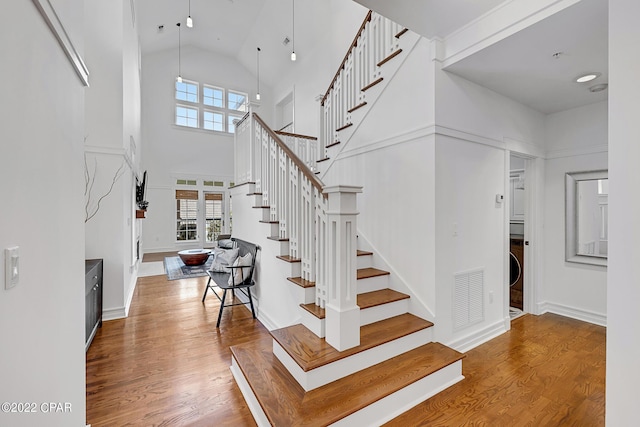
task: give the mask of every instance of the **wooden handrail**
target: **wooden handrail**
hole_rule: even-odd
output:
[[[352,43],[348,49],[346,54],[334,77],[321,101],[321,105],[324,106],[325,101],[334,85],[341,71],[344,67],[352,51],[357,45],[357,41],[360,36],[364,30],[367,23],[371,20],[372,16],[372,12],[370,9],[358,31]]]
[[[318,138],[316,137],[299,134],[292,133],[281,131],[273,131],[277,134],[283,136],[293,137],[302,139],[317,140]]]
[[[255,111],[252,115],[256,120],[276,142],[280,147],[291,159],[294,163],[307,178],[315,188],[317,188],[324,198],[329,197],[323,191],[324,184],[315,175],[300,159],[279,137],[260,117]]]
[[[249,117],[251,113],[249,110],[236,124],[236,128],[237,127]]]

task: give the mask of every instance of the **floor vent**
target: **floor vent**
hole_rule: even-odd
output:
[[[454,274],[453,307],[453,331],[462,329],[466,327],[484,321],[484,269],[478,269]]]

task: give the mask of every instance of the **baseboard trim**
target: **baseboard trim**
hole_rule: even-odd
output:
[[[446,345],[460,352],[464,353],[508,331],[502,318],[492,324],[482,329],[468,335],[445,344]]]
[[[103,321],[107,321],[120,319],[128,317],[127,316],[127,308],[123,306],[124,307],[118,307],[114,308],[106,309],[103,310]]]
[[[607,327],[607,318],[606,314],[597,313],[570,306],[548,302],[542,302],[537,304],[538,308],[538,312],[540,315],[548,312],[551,313],[602,326]]]

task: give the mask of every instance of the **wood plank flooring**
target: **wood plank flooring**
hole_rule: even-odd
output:
[[[253,419],[229,369],[231,359],[230,346],[255,340],[272,340],[269,333],[243,305],[225,309],[220,330],[215,329],[219,301],[209,297],[203,306],[201,300],[206,278],[169,281],[163,275],[139,278],[128,319],[104,322],[87,354],[87,423],[94,427],[111,426],[255,426]],[[389,426],[604,426],[605,328],[550,314],[541,316],[526,315],[513,321],[511,331],[466,353],[462,368],[466,379],[388,423]]]

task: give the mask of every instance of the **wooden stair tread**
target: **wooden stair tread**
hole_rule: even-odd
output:
[[[357,250],[357,256],[364,256],[373,255],[373,252],[360,250]]]
[[[359,294],[357,296],[357,304],[361,309],[365,309],[377,306],[410,298],[410,296],[406,294],[390,289],[383,289],[375,291]]]
[[[367,268],[357,269],[357,279],[363,279],[373,277],[381,276],[391,274],[387,271],[381,270],[376,268],[372,268],[371,267]]]
[[[310,303],[308,304],[300,304],[301,307],[319,319],[324,319],[325,317],[325,309],[322,308],[314,303]]]
[[[286,262],[291,263],[297,263],[301,262],[301,259],[292,257],[288,255],[279,255],[275,257]]]
[[[272,221],[260,220],[259,223],[270,224],[279,224],[279,221]]]
[[[288,242],[289,240],[289,238],[281,238],[278,236],[268,236],[267,239],[270,240],[281,242]]]
[[[342,142],[338,141],[336,141],[332,143],[327,145],[326,148],[330,148],[334,146],[338,145]]]
[[[270,206],[266,205],[262,205],[264,206],[253,206],[254,209],[270,209]]]
[[[389,289],[383,289],[357,295],[357,304],[360,309],[365,309],[410,298],[409,295]],[[310,303],[308,304],[300,304],[301,307],[319,319],[325,319],[325,310],[314,303]]]
[[[301,277],[291,277],[286,279],[293,283],[304,288],[315,287],[315,282],[308,281],[304,279]]]
[[[420,380],[431,374],[464,358],[464,355],[439,343],[430,343],[308,392],[304,391],[273,353],[271,347],[264,340],[231,347],[232,354],[266,415],[272,425],[325,426],[331,424]]]
[[[280,345],[296,362],[305,372],[350,356],[433,326],[433,323],[408,313],[399,315],[360,327],[360,345],[341,352],[329,345],[324,338],[320,338],[304,326],[299,324],[275,330],[270,332],[272,336]]]

